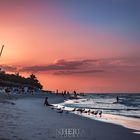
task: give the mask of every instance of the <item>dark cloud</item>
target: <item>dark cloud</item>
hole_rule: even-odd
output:
[[[38,66],[25,67],[20,70],[23,72],[31,72],[35,73],[40,72],[47,72],[52,74],[61,75],[79,74],[84,74],[99,73],[107,71],[118,71],[134,70],[140,68],[140,65],[136,58],[132,62],[128,59],[130,58],[110,58],[108,59],[91,59],[73,60],[66,60],[62,59],[58,60],[51,64]]]
[[[92,64],[98,62],[98,60],[87,59],[83,60],[71,60],[69,61],[62,59],[55,61],[55,63],[47,65],[37,66],[25,67],[20,70],[23,72],[31,72],[35,73],[40,72],[45,72],[43,71],[48,72],[54,74],[60,75],[61,74],[79,74],[77,73],[81,74],[92,73],[103,72],[103,70],[93,69],[89,68],[94,65]]]
[[[90,59],[74,60],[70,60],[60,59],[51,64],[41,65],[30,66],[26,67],[18,67],[7,65],[0,66],[1,67],[6,71],[15,72],[19,72],[36,73],[40,73],[47,72],[48,74],[63,75],[69,75],[76,74],[74,75],[83,74],[90,74],[107,72],[127,71],[133,71],[140,70],[140,64],[137,58],[133,59],[125,58],[110,58],[106,59]]]

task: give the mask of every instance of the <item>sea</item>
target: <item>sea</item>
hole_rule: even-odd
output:
[[[118,115],[123,116],[129,117],[138,118],[140,119],[140,94],[133,94],[135,93],[127,94],[118,94],[114,93],[116,94],[85,94],[85,96],[81,96],[81,99],[75,100],[69,100],[65,102],[65,106],[75,108],[82,108],[98,110],[100,111],[101,110],[106,114]],[[117,95],[119,99],[118,103],[117,101]]]
[[[65,100],[65,102],[59,104],[60,106],[58,107],[65,107],[65,110],[68,110],[73,113],[78,115],[92,119],[99,121],[121,125],[124,127],[136,130],[134,133],[140,134],[140,95],[138,92],[137,94],[133,93],[129,94],[125,93],[115,93],[97,94],[93,93],[95,94],[86,94],[78,99],[71,99]],[[98,112],[102,111],[102,117],[99,116],[101,115],[93,115],[85,113],[80,113],[77,111],[72,112],[71,110],[75,108],[81,108],[87,110],[94,111],[98,111]],[[117,101],[117,97],[119,98],[118,103]]]

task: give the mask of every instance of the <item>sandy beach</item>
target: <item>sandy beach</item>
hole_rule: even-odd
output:
[[[0,140],[47,140],[45,139],[52,140],[68,139],[99,140],[136,140],[140,139],[140,135],[136,134],[134,134],[135,130],[129,129],[126,128],[121,126],[108,123],[102,122],[79,116],[78,115],[65,112],[61,113],[56,113],[59,111],[55,109],[51,109],[50,107],[45,107],[43,104],[45,95],[35,96],[31,95],[27,97],[24,95],[25,96],[15,99],[2,101],[2,99],[1,98],[0,107]],[[54,104],[55,103],[63,102],[66,98],[60,95],[53,95],[49,94],[47,95],[49,98],[49,102]]]

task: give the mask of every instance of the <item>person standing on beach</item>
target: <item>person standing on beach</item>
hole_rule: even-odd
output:
[[[68,96],[70,94],[68,90],[67,93]]]
[[[77,98],[77,94],[75,90],[74,93],[74,97]]]
[[[119,101],[119,97],[117,95],[116,100],[118,104]]]
[[[58,96],[58,90],[57,88],[56,93]]]
[[[64,95],[66,95],[66,90],[64,90]]]

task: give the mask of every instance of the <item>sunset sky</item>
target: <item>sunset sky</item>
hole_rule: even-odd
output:
[[[139,0],[0,0],[0,46],[5,45],[4,51],[0,60],[0,66],[8,72],[18,72],[23,75],[27,76],[32,73],[36,74],[38,78],[44,86],[44,89],[53,90],[59,89],[59,91],[66,90],[82,92],[140,92],[140,8],[140,4]]]

